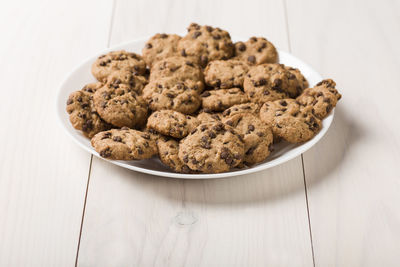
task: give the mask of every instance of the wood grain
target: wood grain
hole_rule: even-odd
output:
[[[0,133],[1,144],[0,167],[0,266],[70,266],[74,265],[89,167],[90,155],[83,151],[68,138],[57,124],[54,104],[59,83],[74,66],[95,51],[103,48],[106,44],[111,12],[108,1],[9,1],[2,4],[0,10],[0,27],[1,31],[0,54],[0,76],[3,102],[0,106],[0,119],[2,126]],[[93,5],[97,7],[97,12],[91,12]]]
[[[122,169],[94,157],[92,168],[78,261],[78,266],[267,266],[313,266],[305,198],[301,159],[297,158],[276,168],[246,176],[215,180],[181,180],[156,177]],[[184,32],[187,25],[193,21],[219,26],[228,30],[235,36],[264,35],[276,43],[279,48],[287,50],[287,38],[283,4],[276,1],[253,1],[245,4],[237,1],[185,1],[117,1],[112,29],[111,44],[115,44],[158,32]]]
[[[309,0],[300,2],[289,0],[287,4],[291,45],[294,54],[307,61],[326,76],[336,80],[343,97],[336,111],[334,123],[328,133],[321,142],[305,154],[304,159],[316,266],[399,266],[398,254],[400,250],[400,193],[399,173],[400,152],[400,128],[398,116],[400,109],[398,104],[400,77],[398,73],[400,62],[400,16],[400,5],[398,1],[388,1],[381,5],[374,1],[325,1]]]

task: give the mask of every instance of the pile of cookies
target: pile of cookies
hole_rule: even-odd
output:
[[[312,138],[321,129],[321,122],[335,106],[341,96],[335,88],[335,81],[325,79],[310,89],[306,80],[298,69],[278,64],[278,54],[273,44],[263,37],[253,37],[245,42],[233,43],[228,32],[221,29],[192,23],[184,37],[173,34],[156,34],[147,41],[141,55],[125,51],[115,51],[101,56],[93,63],[92,73],[98,82],[86,85],[80,90],[72,93],[67,100],[67,108],[72,126],[91,139],[91,144],[101,157],[117,160],[142,160],[158,155],[162,162],[176,172],[187,173],[216,173],[228,171],[233,168],[241,168],[263,162],[273,150],[273,144],[283,140],[293,143],[303,142]]]

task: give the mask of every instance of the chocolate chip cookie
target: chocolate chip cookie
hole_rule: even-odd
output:
[[[95,150],[104,158],[116,160],[137,160],[150,158],[157,153],[157,147],[155,141],[151,139],[150,134],[124,127],[121,129],[113,129],[108,131],[104,131],[97,134],[91,139],[91,143]]]
[[[244,62],[239,60],[219,60],[211,61],[207,66],[204,71],[205,79],[206,84],[210,86],[225,89],[236,87],[243,88],[244,77],[247,73],[249,69],[248,65]]]
[[[82,90],[71,93],[67,101],[67,105],[66,109],[69,115],[70,122],[75,129],[82,131],[84,135],[90,138],[94,136],[96,133],[107,130],[112,127],[101,118],[95,109],[93,102],[93,94],[97,89],[102,88],[103,84],[99,82],[85,85]]]
[[[100,116],[107,122],[115,126],[120,127],[126,126],[130,128],[139,127],[145,124],[147,114],[147,108],[145,103],[141,96],[140,96],[127,85],[125,84],[119,84],[115,86],[106,85],[96,91],[93,97],[95,107]]]
[[[151,82],[144,88],[143,92],[143,96],[147,103],[150,109],[155,111],[158,110],[168,109],[177,111],[186,114],[192,114],[200,107],[201,103],[201,99],[197,91],[197,83],[190,80],[180,81],[174,78],[161,78]]]
[[[208,110],[215,111],[222,111],[234,105],[248,102],[248,99],[245,93],[239,88],[232,88],[230,89],[208,90],[203,92],[201,95],[202,99],[202,104],[203,108]]]
[[[260,105],[259,105],[255,103],[243,103],[245,104],[241,104],[235,105],[227,109],[222,113],[223,117],[227,117],[232,116],[237,114],[248,113],[258,116],[259,116]]]
[[[178,35],[174,34],[157,33],[157,34],[153,36],[146,42],[145,46],[142,51],[143,58],[149,67],[150,67],[156,62],[163,59],[170,57],[179,55],[177,48],[178,41],[182,38]]]
[[[244,83],[244,90],[247,94],[250,100],[250,101],[261,104],[268,101],[273,101],[278,99],[289,98],[289,97],[294,98],[298,96],[303,89],[301,86],[302,82],[298,81],[295,74],[286,69],[284,65],[280,64],[261,64],[263,65],[258,65],[251,68],[245,78]]]
[[[200,67],[191,60],[183,57],[171,57],[159,61],[153,65],[151,69],[150,76],[150,81],[153,81],[169,77],[181,81],[192,80],[190,81],[195,82],[195,88],[199,93],[203,91],[204,85],[204,80],[203,73]]]
[[[274,135],[283,139],[291,143],[297,143],[306,141],[312,138],[321,128],[321,121],[312,114],[312,107],[308,106],[304,107],[299,104],[295,99],[283,99],[270,102],[266,102],[261,108],[260,113],[260,117],[263,122],[272,125],[272,130]]]
[[[158,149],[159,156],[161,161],[166,165],[176,172],[181,173],[196,173],[193,171],[185,164],[180,160],[178,155],[179,151],[179,143],[177,140],[164,136],[159,138],[156,142]]]
[[[225,123],[232,127],[243,137],[245,148],[245,152],[243,160],[243,163],[247,165],[252,165],[264,161],[272,151],[273,136],[271,126],[262,122],[259,117],[249,113],[240,113],[242,114],[237,114],[225,119]]]
[[[171,110],[163,110],[155,112],[148,118],[147,127],[156,131],[164,135],[171,136],[177,138],[182,138],[188,135],[189,132],[196,128],[199,123],[199,121],[194,117],[187,115]]]
[[[235,132],[233,128],[221,122],[213,123],[201,124],[185,138],[181,140],[179,148],[179,157],[184,163],[188,165],[190,169],[206,173],[217,173],[227,171],[235,167],[241,163],[244,155],[244,145],[242,137]]]
[[[253,65],[257,65],[265,63],[278,63],[278,53],[276,49],[273,44],[263,37],[251,37],[248,41],[244,42],[238,42],[234,44],[235,50],[235,58],[239,59],[249,64]]]
[[[196,58],[201,66],[205,67],[209,61],[222,59],[223,60],[230,59],[233,55],[233,44],[230,37],[229,33],[219,28],[214,28],[210,26],[201,26],[193,22],[188,28],[188,33],[178,43],[178,49],[183,57],[192,57]]]
[[[132,72],[137,75],[143,75],[146,70],[146,64],[140,55],[122,50],[120,51],[113,51],[101,56],[93,63],[92,68],[92,73],[94,77],[98,80],[102,82],[106,82],[107,78],[112,72],[124,69],[126,69]]]
[[[330,79],[320,81],[315,87],[306,89],[297,99],[300,104],[306,106],[313,106],[313,113],[320,119],[325,118],[336,105],[341,98],[341,94],[335,89],[336,83]]]
[[[111,87],[117,88],[120,84],[124,84],[128,85],[131,89],[132,90],[140,94],[147,83],[147,79],[143,76],[139,75],[135,75],[134,73],[129,70],[123,69],[124,70],[114,71],[108,76],[107,81],[106,83]]]

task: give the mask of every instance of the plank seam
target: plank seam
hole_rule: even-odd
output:
[[[91,155],[87,180],[86,190],[85,195],[83,209],[81,222],[79,236],[75,261],[75,267],[78,265],[78,262],[80,247],[81,240],[83,227],[85,214],[86,210],[87,199],[90,181],[91,171],[92,169],[93,155]],[[107,40],[107,48],[111,47],[110,46],[111,39],[113,26],[114,17],[116,6],[116,0],[113,0],[112,6],[110,23],[108,35]]]
[[[310,242],[312,255],[313,267],[315,267],[314,244],[313,246],[312,229],[310,215],[308,197],[307,187],[305,171],[304,160],[303,154],[301,154],[301,162],[302,166],[303,180],[305,193],[306,207],[307,211],[307,215],[309,231]],[[281,0],[283,1],[284,11],[286,29],[287,39],[289,52],[292,53],[291,42],[290,38],[289,23],[287,5],[287,0]]]

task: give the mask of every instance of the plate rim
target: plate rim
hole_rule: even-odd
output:
[[[71,76],[81,68],[81,66],[91,61],[99,55],[111,51],[123,48],[133,43],[144,42],[151,37],[139,37],[102,50],[83,60],[72,69],[65,77],[59,85],[56,96],[55,107],[57,115],[57,120],[59,125],[76,144],[91,154],[101,159],[121,167],[131,170],[147,174],[163,177],[182,179],[208,179],[232,177],[250,174],[274,167],[291,160],[301,155],[319,142],[329,129],[333,121],[335,109],[323,120],[326,124],[313,138],[297,147],[292,149],[298,150],[291,155],[286,156],[282,158],[279,157],[270,162],[261,163],[252,167],[246,169],[213,174],[187,174],[171,172],[152,170],[143,167],[128,165],[123,161],[113,160],[109,160],[102,157],[92,148],[87,147],[71,134],[65,123],[59,105],[65,102],[61,100],[62,90],[68,82]],[[319,76],[321,81],[323,77],[308,64],[290,53],[278,49],[278,54],[291,57],[298,61]]]

